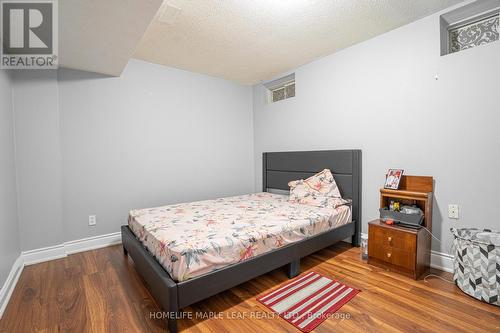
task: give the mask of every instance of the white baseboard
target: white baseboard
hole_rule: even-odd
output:
[[[121,236],[121,232],[115,232],[117,233],[112,233],[98,236],[90,237],[83,239],[71,241],[64,243],[65,251],[67,255],[75,253],[87,251],[101,248],[118,244],[122,242]]]
[[[121,233],[119,232],[114,233],[91,237],[78,240],[69,241],[59,245],[21,252],[24,261],[24,265],[29,265],[61,258],[65,257],[70,254],[101,248],[121,243]]]
[[[453,263],[454,257],[451,255],[446,253],[442,253],[435,251],[431,251],[431,267],[437,269],[447,272],[453,273]]]
[[[22,252],[13,265],[8,277],[0,291],[0,320],[8,303],[17,283],[22,271],[25,266],[66,257],[67,255],[105,247],[122,243],[121,242],[121,233],[119,232],[109,234],[85,238],[83,239],[66,242],[62,244],[43,248],[26,251]]]
[[[23,270],[24,265],[23,264],[22,256],[20,255],[16,260],[12,266],[11,270],[3,286],[0,291],[0,320],[2,317],[5,309],[15,288],[16,285]]]
[[[43,248],[26,251],[21,252],[21,256],[23,260],[24,265],[30,265],[51,260],[62,258],[66,256],[64,249],[64,244],[53,246]]]

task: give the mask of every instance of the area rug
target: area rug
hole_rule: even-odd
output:
[[[282,286],[256,299],[277,314],[282,318],[303,332],[309,332],[320,324],[353,298],[360,290],[354,288],[315,272],[309,272],[294,279]]]

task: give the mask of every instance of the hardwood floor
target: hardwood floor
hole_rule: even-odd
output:
[[[72,255],[62,259],[25,267],[0,324],[0,332],[165,332],[164,320],[153,318],[161,311],[148,292],[134,268],[133,260],[123,255],[121,245]],[[338,311],[338,316],[328,319],[313,331],[315,332],[500,332],[500,308],[477,301],[461,292],[456,286],[435,278],[417,281],[368,265],[359,259],[359,249],[341,243],[302,259],[302,271],[315,270],[363,291]],[[283,270],[277,270],[184,309],[184,317],[191,313],[192,318],[179,319],[179,331],[187,332],[300,332],[280,318],[264,318],[271,313],[254,298],[288,280]],[[450,274],[434,271],[438,274],[450,279]],[[216,318],[207,318],[210,314]]]

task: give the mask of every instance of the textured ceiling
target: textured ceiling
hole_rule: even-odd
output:
[[[462,1],[460,0],[259,0],[218,0],[166,0],[135,51],[134,57],[151,62],[202,73],[248,84],[253,84],[270,78],[320,57],[334,52],[411,22]]]
[[[59,63],[61,67],[83,70],[116,76],[120,75],[133,53],[137,45],[162,4],[162,0],[62,0],[58,2],[59,8]]]

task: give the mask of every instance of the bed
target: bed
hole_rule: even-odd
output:
[[[128,226],[133,233],[176,282],[181,282],[266,253],[333,229],[351,222],[351,206],[345,203],[336,207],[321,207],[289,202],[289,195],[263,192],[259,193],[143,209],[138,209],[130,211]]]
[[[361,150],[335,150],[330,151],[279,152],[263,154],[263,192],[247,195],[151,208],[130,211],[128,225],[122,227],[122,238],[124,253],[133,259],[137,270],[144,279],[154,297],[163,308],[170,332],[177,332],[176,317],[180,309],[285,265],[288,276],[293,277],[300,273],[300,258],[347,238],[351,238],[353,246],[359,246],[361,213]],[[289,180],[305,179],[326,168],[331,169],[343,198],[350,199],[350,204],[328,209],[289,203],[283,192],[287,190]]]

